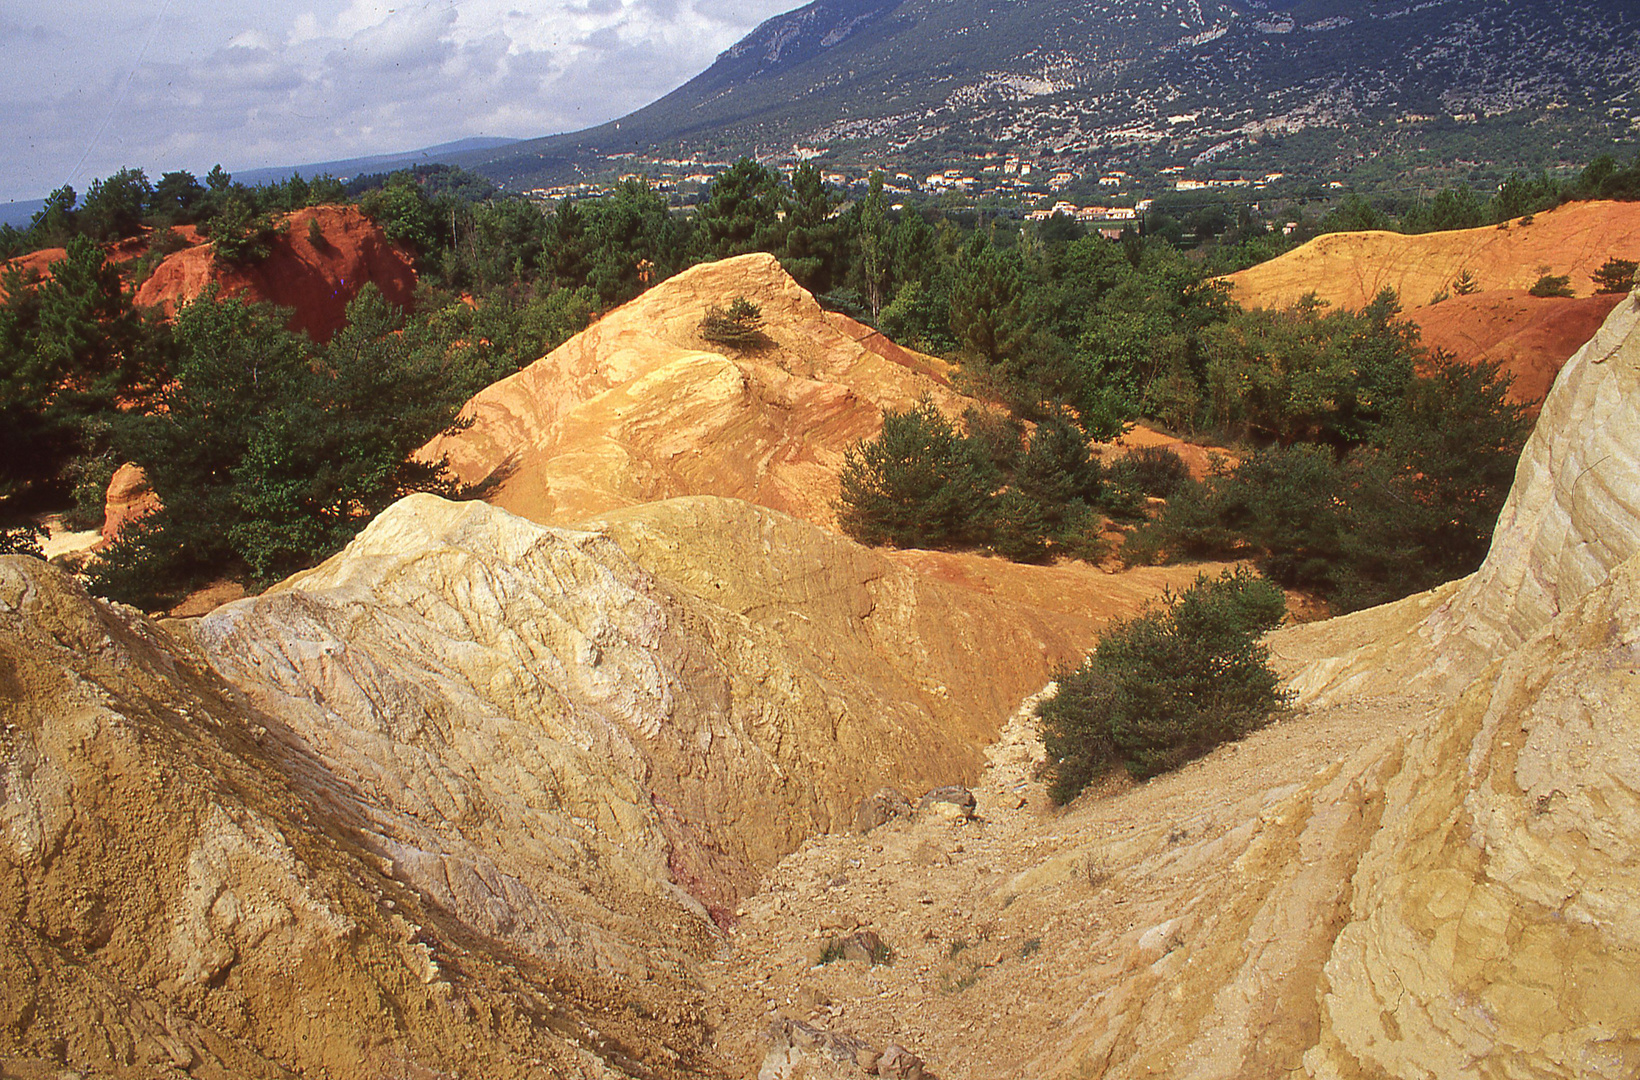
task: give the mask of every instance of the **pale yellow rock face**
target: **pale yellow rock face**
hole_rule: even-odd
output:
[[[1441,715],[1434,730],[1409,742],[1401,767],[1385,789],[1384,824],[1364,853],[1352,882],[1353,907],[1328,960],[1323,1035],[1304,1061],[1315,1076],[1355,1076],[1366,1065],[1396,1076],[1634,1076],[1640,1059],[1640,804],[1636,800],[1640,718],[1640,559],[1629,559],[1481,679]]]
[[[1368,731],[1375,711],[1425,707],[1427,719],[1366,745],[1306,798],[1306,842],[1290,855],[1294,883],[1266,899],[1269,917],[1290,927],[1285,961],[1239,960],[1188,1045],[1216,1050],[1173,1060],[1175,1075],[1243,1075],[1261,1037],[1247,1019],[1277,978],[1313,981],[1320,1004],[1312,1045],[1288,1044],[1306,1074],[1324,1077],[1634,1076],[1640,1062],[1640,768],[1640,456],[1640,297],[1630,297],[1561,372],[1524,454],[1486,562],[1471,578],[1379,609],[1272,635],[1271,649],[1311,707],[1354,712]],[[1235,931],[1182,942],[1199,963],[1233,945]],[[1306,876],[1339,898],[1336,915],[1320,918]]]
[[[1429,622],[1434,641],[1445,649],[1471,649],[1479,656],[1497,656],[1516,646],[1605,580],[1612,570],[1640,550],[1640,399],[1640,297],[1638,293],[1617,306],[1597,334],[1563,368],[1521,457],[1514,486],[1500,516],[1490,552],[1481,569],[1455,595],[1449,607]]]
[[[1639,292],[1618,304],[1596,335],[1563,367],[1524,449],[1485,562],[1474,576],[1383,607],[1283,633],[1273,642],[1277,662],[1285,666],[1302,701],[1325,703],[1353,693],[1386,693],[1411,686],[1455,692],[1467,686],[1487,664],[1511,651],[1606,579],[1614,568],[1640,551],[1640,343],[1640,296]]]
[[[825,316],[816,302],[768,254],[749,254],[688,269],[612,312],[533,365],[479,393],[463,411],[472,426],[434,440],[420,452],[427,457],[445,456],[463,483],[491,482],[487,500],[538,522],[569,523],[619,507],[683,495],[710,494],[745,499],[822,525],[833,525],[838,476],[846,449],[879,433],[882,409],[907,410],[926,395],[954,418],[970,403],[950,390],[941,361],[895,348],[874,351]],[[709,305],[723,306],[742,296],[761,306],[767,344],[736,350],[704,341],[697,331]]]
[[[741,989],[702,999],[697,969],[720,951],[735,909],[773,863],[811,834],[849,828],[860,796],[889,784],[910,792],[973,779],[1011,704],[1088,645],[1100,620],[1187,574],[1148,575],[1098,616],[1025,605],[918,572],[817,526],[741,501],[696,496],[618,512],[581,530],[542,526],[489,505],[416,495],[396,503],[327,563],[200,619],[163,625],[90,601],[62,573],[30,559],[0,559],[0,786],[0,1062],[70,1039],[80,1065],[104,1067],[90,1043],[137,1040],[211,1075],[275,1075],[281,1067],[363,1077],[394,1071],[394,1060],[483,1075],[726,1075],[707,1044],[714,1011]],[[468,1028],[523,1014],[551,1019],[479,1034]],[[116,1022],[121,1009],[158,1019]]]
[[[644,963],[602,936],[578,937],[558,914],[566,884],[596,877],[638,893],[670,889],[681,903],[708,906],[721,921],[766,867],[808,835],[848,822],[861,795],[887,784],[914,791],[975,776],[982,748],[1016,699],[1087,638],[1081,626],[932,581],[818,527],[738,501],[702,497],[645,506],[582,532],[541,526],[480,502],[454,503],[421,494],[394,505],[330,562],[199,620],[196,633],[212,664],[262,709],[284,721],[380,815],[385,856],[475,926],[534,950],[581,949],[588,964],[641,972]]]

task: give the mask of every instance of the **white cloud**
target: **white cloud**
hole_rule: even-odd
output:
[[[9,165],[0,178],[0,199],[39,197],[66,181],[80,190],[125,164],[145,168],[153,176],[176,167],[202,172],[219,160],[231,169],[290,164],[404,150],[479,134],[530,137],[602,123],[659,97],[709,65],[715,55],[764,19],[798,0],[355,0],[333,14],[310,0],[216,3],[188,0],[14,0],[0,19],[0,42],[8,61],[0,70],[0,141]]]

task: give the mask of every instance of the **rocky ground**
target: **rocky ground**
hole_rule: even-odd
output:
[[[879,1050],[894,1042],[908,1047],[944,1080],[1015,1077],[1084,1006],[1117,990],[1159,958],[1180,924],[1219,897],[1204,881],[1246,853],[1247,822],[1292,813],[1285,825],[1296,830],[1308,814],[1292,794],[1332,777],[1363,741],[1407,735],[1429,711],[1429,700],[1398,699],[1292,711],[1266,729],[1173,774],[1137,785],[1116,778],[1063,809],[1052,805],[1039,772],[1043,757],[1032,695],[990,750],[971,819],[932,806],[859,835],[818,836],[781,861],[741,909],[742,919],[729,937],[734,950],[707,969],[722,983],[749,986],[748,1011],[724,1017],[725,1055],[750,1077],[769,1050],[768,1029],[784,1017],[859,1038]],[[888,963],[843,959],[821,963],[827,945],[861,931],[875,932],[893,953]],[[1315,889],[1336,890],[1337,882],[1322,879]]]

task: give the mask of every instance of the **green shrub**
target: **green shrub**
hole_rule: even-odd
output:
[[[1509,380],[1494,363],[1462,364],[1437,354],[1426,373],[1414,378],[1367,443],[1341,455],[1331,447],[1308,444],[1262,447],[1233,469],[1180,489],[1156,519],[1123,545],[1126,561],[1253,557],[1264,574],[1283,585],[1317,592],[1340,612],[1391,601],[1473,571],[1485,556],[1495,522],[1513,479],[1515,463],[1530,427],[1521,406],[1508,400]]]
[[[766,340],[762,330],[764,324],[760,307],[743,296],[737,298],[726,308],[710,305],[699,325],[699,334],[705,341],[743,347],[760,343]]]
[[[15,525],[0,525],[0,554],[18,554],[44,558],[40,540],[45,535],[44,530],[34,523],[27,522]]]
[[[249,197],[234,196],[229,198],[221,212],[212,220],[201,226],[200,231],[211,239],[214,258],[235,264],[254,264],[265,260],[270,253],[273,240],[288,230],[288,224],[277,215],[267,212],[258,212]]]
[[[1060,804],[1077,796],[1091,780],[1118,766],[1140,779],[1166,771],[1263,725],[1285,699],[1258,636],[1278,623],[1286,610],[1283,594],[1273,584],[1243,569],[1212,580],[1203,575],[1184,593],[1166,596],[1162,605],[1111,629],[1080,668],[1060,673],[1056,692],[1038,705],[1051,772],[1051,796]]]
[[[840,480],[839,525],[861,543],[916,547],[976,546],[988,540],[992,492],[996,486],[996,472],[978,444],[964,438],[931,402],[925,401],[908,412],[885,412],[881,435],[848,451]]]
[[[1634,289],[1637,273],[1640,269],[1640,262],[1612,257],[1598,270],[1592,276],[1597,292],[1603,294],[1626,293]]]
[[[1400,305],[1393,291],[1385,289],[1362,311],[1329,310],[1311,294],[1286,311],[1259,309],[1238,314],[1203,332],[1207,421],[1223,433],[1256,442],[1321,442],[1344,445],[1360,442],[1407,385],[1425,355],[1416,326],[1399,319]]]
[[[1122,486],[1146,496],[1168,498],[1191,479],[1188,468],[1177,452],[1168,447],[1139,447],[1113,462],[1106,470],[1106,482]]]
[[[1536,297],[1560,297],[1569,298],[1575,295],[1568,275],[1553,275],[1544,272],[1528,290],[1529,294]]]

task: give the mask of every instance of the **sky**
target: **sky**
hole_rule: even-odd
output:
[[[179,167],[201,175],[219,162],[231,171],[411,150],[471,136],[532,137],[587,127],[625,114],[663,95],[710,65],[716,55],[770,16],[799,5],[803,0],[358,0],[328,4],[307,0],[5,0],[0,18],[0,201],[40,198],[67,182],[78,191],[125,166],[144,168],[151,179]]]

